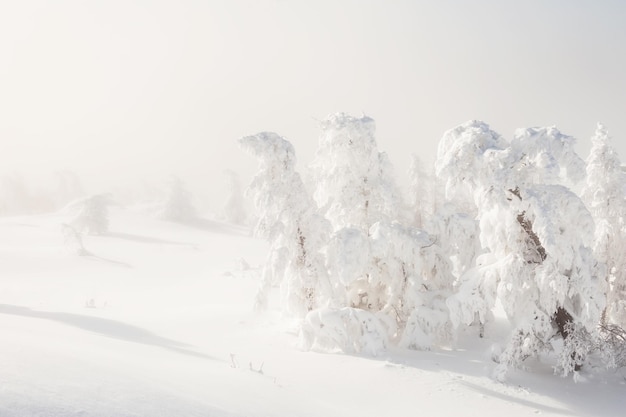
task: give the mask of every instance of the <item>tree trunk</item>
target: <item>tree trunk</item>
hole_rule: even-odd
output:
[[[547,253],[536,233],[533,230],[532,222],[525,216],[526,212],[524,211],[517,215],[517,220],[523,230],[528,237],[529,241],[529,251],[525,254],[525,258],[528,263],[541,264],[547,259]],[[552,320],[556,325],[559,333],[565,341],[569,335],[569,327],[573,322],[573,318],[571,314],[562,307],[558,307],[557,311],[552,315]],[[508,190],[522,201],[522,198],[518,187],[514,190]],[[580,364],[575,364],[575,370],[580,370]]]

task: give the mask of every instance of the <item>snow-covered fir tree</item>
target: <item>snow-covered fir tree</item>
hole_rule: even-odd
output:
[[[584,163],[574,150],[575,140],[553,128],[518,129],[510,143],[483,123],[473,120],[445,133],[439,145],[434,182],[416,166],[412,172],[414,217],[406,215],[386,156],[377,150],[373,119],[337,114],[323,122],[319,148],[312,166],[315,203],[295,171],[295,152],[290,143],[274,133],[264,133],[240,139],[241,146],[260,159],[260,170],[250,186],[259,215],[256,232],[270,241],[271,247],[257,303],[266,304],[269,286],[280,283],[287,312],[303,317],[303,346],[330,345],[348,352],[375,352],[391,343],[405,347],[422,349],[448,343],[456,327],[479,323],[481,336],[498,301],[512,324],[510,337],[499,357],[496,377],[504,378],[509,368],[519,366],[527,358],[548,351],[556,354],[555,369],[564,374],[578,370],[591,350],[597,348],[596,330],[604,308],[602,264],[607,263],[598,253],[593,217],[581,199],[569,188],[584,178]],[[593,177],[598,181],[604,174],[594,170]],[[430,197],[420,202],[420,194]],[[603,165],[597,161],[587,166]],[[598,202],[606,196],[597,194]]]
[[[557,366],[564,374],[577,369],[583,360],[583,352],[573,352],[567,348],[577,341],[569,335],[579,331],[593,332],[600,318],[603,302],[591,249],[593,242],[593,220],[581,200],[567,188],[555,183],[579,179],[583,176],[576,170],[583,166],[570,151],[573,145],[573,138],[560,134],[555,128],[519,130],[511,145],[482,122],[471,121],[445,133],[439,148],[436,172],[446,183],[448,193],[455,194],[461,185],[465,189],[460,192],[472,194],[478,213],[482,246],[489,251],[479,256],[475,267],[461,276],[457,294],[448,300],[454,323],[470,324],[477,318],[484,323],[498,297],[514,327],[511,338],[500,358],[498,376],[503,378],[509,366],[518,366],[524,359],[550,347],[550,341],[556,333],[566,341]],[[533,146],[520,146],[528,140]]]
[[[322,132],[312,169],[316,186],[315,198],[335,230],[326,249],[330,279],[336,294],[344,294],[339,303],[347,308],[370,311],[385,324],[390,338],[406,346],[428,349],[434,342],[450,338],[450,324],[444,299],[450,295],[453,279],[447,258],[428,234],[408,224],[413,216],[405,215],[404,204],[393,176],[391,166],[386,155],[377,150],[374,120],[365,116],[358,118],[341,113],[331,116],[322,123]]]
[[[378,151],[375,138],[375,121],[365,116],[358,118],[342,113],[329,116],[321,125],[322,130],[316,155],[311,167],[312,176],[316,184],[314,196],[318,205],[332,226],[334,233],[327,257],[332,282],[343,296],[339,305],[378,311],[385,305],[386,284],[373,275],[376,261],[370,250],[370,228],[379,221],[390,224],[397,216],[400,201],[386,155]]]
[[[99,235],[108,232],[109,228],[109,214],[108,209],[112,202],[112,196],[107,193],[93,195],[73,204],[79,206],[79,211],[76,217],[69,224],[79,232],[95,235]]]
[[[311,165],[311,169],[316,186],[314,198],[335,231],[343,227],[357,227],[367,234],[371,226],[378,221],[389,221],[397,220],[402,204],[401,197],[393,176],[391,165],[386,154],[378,151],[375,136],[375,121],[367,116],[354,117],[341,112],[330,116],[321,123],[322,132],[320,136],[318,149]]]
[[[411,164],[409,170],[410,185],[409,192],[409,205],[411,208],[412,225],[419,228],[425,228],[426,221],[434,215],[436,202],[435,198],[434,181],[431,175],[426,171],[420,158],[416,155],[412,155]]]
[[[248,136],[239,140],[240,146],[259,160],[259,170],[248,188],[253,197],[259,219],[255,229],[256,234],[269,240],[271,247],[257,299],[257,308],[263,308],[267,303],[268,291],[273,283],[280,284],[285,310],[297,316],[303,316],[308,312],[316,308],[333,303],[334,294],[326,273],[325,260],[322,250],[330,232],[330,225],[318,212],[317,207],[305,188],[300,176],[295,170],[296,157],[293,147],[289,142],[275,133],[265,132],[252,136]]]
[[[376,260],[370,249],[370,229],[379,222],[388,224],[397,219],[401,203],[400,196],[394,181],[387,155],[378,151],[375,136],[375,121],[365,116],[358,118],[342,113],[329,116],[321,125],[322,130],[315,158],[311,166],[312,176],[316,184],[315,199],[334,229],[334,233],[328,257],[328,264],[334,284],[341,283],[345,297],[341,305],[379,311],[386,303],[385,299],[387,291],[386,283],[374,275]],[[354,263],[354,268],[346,268]]]
[[[606,285],[607,301],[606,309],[603,315],[603,324],[611,323],[626,328],[626,203],[624,189],[626,182],[626,176],[622,170],[619,156],[611,145],[607,129],[599,123],[592,139],[592,146],[587,160],[586,175],[586,183],[582,193],[583,198],[592,214],[596,223],[594,249],[597,260],[603,264],[604,268],[603,272]]]
[[[511,144],[516,159],[516,182],[521,183],[561,184],[569,187],[578,183],[585,179],[585,161],[575,152],[576,139],[560,132],[555,126],[533,128],[517,129]]]
[[[446,300],[451,294],[454,277],[452,273],[450,263],[446,255],[427,233],[419,229],[397,223],[378,222],[370,229],[371,237],[371,254],[375,262],[370,274],[376,288],[385,288],[385,293],[380,311],[393,319],[394,327],[391,336],[397,340],[400,346],[418,349],[429,349],[434,346],[448,343],[452,337],[452,324],[450,320]]]

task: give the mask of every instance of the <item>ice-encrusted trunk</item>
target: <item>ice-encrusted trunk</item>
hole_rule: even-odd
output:
[[[523,211],[517,215],[517,221],[527,237],[528,245],[528,251],[523,255],[526,262],[530,264],[540,265],[547,259],[548,255],[538,235],[534,232],[532,221],[526,217],[526,212]],[[565,340],[569,337],[571,328],[573,324],[573,316],[562,306],[558,306],[553,315],[552,320],[556,325],[558,330],[558,334]],[[572,358],[575,362],[574,366],[574,370],[578,371],[582,365],[577,361],[576,352],[572,352]],[[522,198],[518,187],[513,190],[508,191],[522,201]]]

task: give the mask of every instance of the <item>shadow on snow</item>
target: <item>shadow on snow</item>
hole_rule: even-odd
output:
[[[194,247],[195,245],[189,243],[167,240],[153,237],[117,232],[108,232],[99,236],[103,237],[108,237],[122,239],[140,243],[158,244],[162,244]]]
[[[33,310],[25,307],[4,304],[0,304],[0,314],[4,314],[42,319],[55,321],[87,331],[115,339],[133,343],[159,347],[173,352],[186,355],[205,359],[216,360],[214,357],[191,350],[189,345],[159,336],[142,328],[114,320],[69,313],[42,311]]]

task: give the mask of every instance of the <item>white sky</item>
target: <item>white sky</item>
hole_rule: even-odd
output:
[[[293,142],[302,164],[310,162],[317,143],[317,120],[332,112],[365,113],[377,121],[379,148],[388,152],[399,177],[404,175],[412,152],[427,160],[433,157],[442,132],[469,119],[482,119],[509,139],[517,127],[556,125],[562,132],[578,137],[584,157],[597,120],[607,125],[622,158],[626,160],[626,2],[620,0],[586,1],[579,0],[471,1],[278,0],[168,1],[96,0],[0,1],[0,171],[49,172],[64,168],[76,171],[86,184],[105,184],[108,179],[134,179],[177,173],[184,179],[208,184],[221,183],[221,170],[229,168],[249,176],[257,163],[235,147],[236,138],[264,130],[276,131]]]

